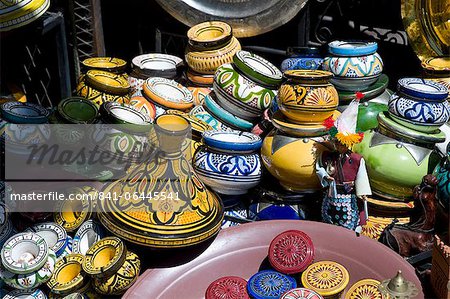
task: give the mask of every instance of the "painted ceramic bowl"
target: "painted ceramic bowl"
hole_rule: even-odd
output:
[[[328,52],[333,55],[340,56],[363,56],[372,54],[376,52],[378,48],[377,42],[355,41],[333,41],[328,44]]]
[[[103,280],[94,279],[93,284],[95,291],[103,295],[121,295],[135,283],[139,275],[141,267],[141,262],[139,258],[135,253],[128,251],[125,259],[122,266],[118,269],[116,273],[107,279]]]
[[[234,54],[242,48],[238,40],[233,36],[230,41],[226,44],[218,49],[210,50],[205,50],[201,51],[197,49],[190,45],[187,46],[185,55],[185,59],[189,67],[194,71],[198,73],[205,74],[214,74],[217,68],[223,64],[230,63],[231,64]]]
[[[191,92],[186,88],[180,84],[175,81],[163,78],[158,77],[154,77],[146,80],[143,89],[144,95],[149,99],[164,107],[171,109],[187,110],[193,106],[193,97]]]
[[[417,78],[403,78],[398,80],[397,91],[407,96],[407,97],[422,100],[435,101],[439,101],[441,102],[447,99],[449,92],[447,88],[443,85],[434,81]]]
[[[166,114],[173,115],[178,115],[182,117],[188,121],[190,123],[192,131],[192,135],[193,139],[198,140],[200,140],[203,133],[207,131],[213,130],[213,128],[208,124],[202,120],[195,117],[190,114],[177,110],[168,110],[167,109]]]
[[[281,295],[290,290],[297,287],[296,280],[292,277],[275,271],[269,270],[264,270],[255,274],[248,280],[247,287],[248,294],[253,298],[257,299],[274,298],[280,298]]]
[[[322,136],[328,134],[328,129],[322,124],[301,124],[293,123],[286,118],[281,111],[278,111],[273,114],[272,118],[272,122],[273,126],[282,132],[294,137],[309,137]],[[332,115],[333,119],[337,119],[340,114],[336,109]]]
[[[315,192],[321,189],[321,187],[315,171],[315,163],[317,158],[326,148],[319,143],[325,140],[321,137],[313,137],[295,138],[280,133],[274,129],[263,141],[261,152],[262,161],[267,170],[276,178],[285,189],[297,192]]]
[[[65,99],[61,100],[57,107],[57,123],[76,124],[88,124],[95,123],[98,119],[98,110],[97,106],[90,101],[80,97],[72,97]]]
[[[137,56],[132,59],[132,66],[133,72],[139,73],[140,77],[146,77],[144,78],[155,77],[161,77],[169,79],[175,79],[182,75],[183,61],[181,58],[171,55],[164,54],[158,53],[153,53],[149,54],[145,54]]]
[[[249,153],[258,151],[262,145],[262,141],[260,137],[254,134],[247,132],[238,132],[216,131],[207,131],[202,134],[204,144],[205,143],[209,148],[219,151],[224,152],[232,152]]]
[[[41,223],[33,226],[26,230],[26,232],[32,232],[42,237],[46,242],[48,246],[56,255],[58,258],[65,250],[68,245],[69,237],[66,231],[63,227],[58,224],[51,222],[44,222],[46,223]]]
[[[250,205],[249,210],[249,218],[253,220],[259,221],[264,220],[280,220],[284,219],[289,220],[304,220],[305,216],[304,212],[300,210],[298,205],[290,205],[282,203],[274,202],[258,202]]]
[[[187,35],[189,40],[189,44],[193,47],[200,50],[211,50],[223,47],[226,44],[231,40],[232,36],[232,29],[230,25],[224,22],[216,21],[210,21],[206,22],[200,23],[192,27],[188,30]]]
[[[219,131],[233,131],[233,130],[218,119],[211,115],[204,107],[205,106],[196,106],[190,111],[190,115],[191,115],[203,121],[212,127],[214,130]]]
[[[142,90],[146,79],[149,79],[146,77],[142,77],[138,74],[135,72],[131,72],[128,77],[128,83],[130,84],[131,92],[131,97],[138,96],[142,96]]]
[[[358,281],[351,286],[348,290],[345,296],[345,299],[363,299],[368,298],[389,299],[390,297],[388,294],[378,288],[381,284],[380,281],[372,279],[364,279],[359,281]]]
[[[335,76],[340,77],[349,77],[354,78],[370,76],[381,74],[383,70],[383,62],[381,58],[378,54],[379,53],[375,53],[370,55],[364,56],[347,57],[337,56],[331,56],[325,57],[324,61],[322,66],[324,70],[332,72]]]
[[[222,277],[212,282],[208,287],[205,293],[205,299],[215,299],[228,298],[232,297],[242,299],[250,299],[250,298],[247,292],[247,281],[241,277],[233,276],[225,276],[227,277]]]
[[[239,73],[233,65],[229,64],[224,64],[217,69],[214,80],[214,89],[217,97],[221,102],[222,106],[240,117],[250,120],[261,116],[262,111],[270,107],[272,101],[277,94],[276,90],[266,88],[248,79]]]
[[[10,123],[17,124],[42,124],[48,122],[48,118],[50,114],[49,110],[41,106],[32,103],[10,102],[6,102],[1,105],[0,108],[1,115],[4,120]]]
[[[277,101],[280,111],[289,119],[293,122],[311,124],[320,124],[329,117],[332,116],[339,103],[339,99],[337,91],[329,81],[332,76],[331,72],[321,71],[295,70],[285,72],[288,81],[281,85],[278,94]]]
[[[105,237],[105,232],[102,226],[97,222],[93,220],[88,220],[81,225],[75,234],[73,241],[72,249],[73,253],[77,253],[85,255],[86,253],[92,245],[101,239]]]
[[[262,174],[260,157],[257,153],[245,155],[241,154],[228,154],[209,151],[204,147],[200,147],[194,155],[193,163],[194,169],[202,181],[216,192],[228,195],[232,195],[245,194],[250,189],[258,185],[261,179]]]
[[[119,74],[125,72],[127,64],[128,63],[124,60],[118,58],[110,57],[92,57],[94,58],[89,58],[85,59],[81,62],[82,66],[89,70],[99,70],[106,71]]]
[[[121,128],[125,128],[134,132],[148,132],[152,122],[152,120],[149,116],[145,114],[140,112],[136,109],[127,104],[121,104],[114,102],[107,102],[102,105],[100,109],[102,120],[106,123],[122,125]]]
[[[59,259],[56,263],[54,272],[47,285],[51,290],[51,292],[62,296],[67,295],[76,291],[83,287],[86,283],[88,279],[85,272],[83,271],[82,266],[84,260],[84,256],[80,254],[71,254]]]
[[[201,87],[188,87],[188,88],[191,92],[193,96],[194,105],[197,106],[203,105],[204,101],[204,98],[209,95],[212,91],[212,89],[211,88]]]
[[[33,289],[29,290],[17,290],[11,291],[4,295],[3,299],[21,299],[25,298],[30,299],[47,299],[47,297],[43,291],[39,289]],[[2,294],[0,291],[0,295]]]
[[[32,22],[37,19],[45,13],[50,6],[50,1],[46,0],[40,0],[33,2],[21,1],[17,1],[4,3],[1,8],[1,14],[2,18],[0,22],[0,31],[8,31],[17,28],[21,27]]]
[[[367,76],[363,77],[332,77],[331,82],[337,89],[347,91],[351,91],[353,92],[365,90],[367,89],[376,82],[381,75],[382,74],[378,74],[378,75]]]
[[[214,80],[214,74],[201,74],[196,72],[189,68],[186,72],[186,76],[189,82],[190,83],[195,86],[206,87],[212,87]]]
[[[323,297],[317,293],[311,290],[303,288],[295,288],[283,294],[280,298],[281,299],[323,299]]]
[[[254,127],[253,123],[239,117],[238,117],[224,109],[218,104],[216,99],[211,96],[205,98],[205,104],[204,108],[215,118],[220,120],[228,126],[234,129],[245,131],[249,131]]]
[[[288,58],[284,60],[281,65],[281,71],[284,72],[288,70],[317,70],[321,68],[323,62],[323,58],[319,48],[309,47],[290,47],[287,51]]]
[[[238,70],[242,72],[246,77],[261,85],[270,87],[272,89],[277,89],[281,83],[283,75],[279,69],[274,65],[270,62],[263,58],[253,53],[246,51],[240,50],[234,55],[233,60],[234,64]]]
[[[333,261],[322,261],[311,264],[301,275],[301,281],[303,286],[316,292],[325,298],[340,298],[340,295],[348,285],[349,281],[349,274],[346,268],[342,265]]]
[[[156,118],[156,108],[154,104],[148,101],[145,97],[140,96],[136,96],[131,98],[129,103],[128,105],[141,113],[146,115],[152,120]]]
[[[82,200],[77,202],[67,201],[61,201],[57,203],[56,211],[53,215],[55,222],[65,228],[67,232],[73,232],[77,230],[83,223],[91,217],[92,211],[92,204],[89,195],[91,189],[82,187],[80,188],[75,188],[68,191],[74,194],[79,193]]]
[[[11,272],[2,267],[0,270],[0,278],[2,278],[5,284],[13,288],[23,290],[36,288],[45,283],[50,279],[55,268],[56,260],[56,256],[53,251],[49,250],[48,252],[48,256],[43,265],[43,266],[30,273],[26,274],[19,274]]]

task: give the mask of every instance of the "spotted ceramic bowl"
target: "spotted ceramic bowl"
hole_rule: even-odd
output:
[[[381,57],[377,54],[379,53],[375,53],[370,55],[364,56],[349,57],[329,56],[324,59],[322,66],[324,70],[332,72],[335,76],[342,77],[363,77],[377,75],[382,73],[383,67],[383,63]]]
[[[195,154],[193,162],[194,169],[204,183],[216,191],[223,194],[232,195],[245,194],[249,189],[258,185],[260,181],[262,171],[260,158],[258,154],[250,154],[246,155],[240,154],[232,154],[218,153],[207,150],[205,147],[200,147]]]

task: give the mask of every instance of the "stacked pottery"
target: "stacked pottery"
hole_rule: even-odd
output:
[[[288,58],[283,61],[281,65],[281,71],[284,72],[288,70],[317,70],[322,67],[323,59],[319,48],[307,47],[290,47],[287,51]]]
[[[49,280],[55,267],[56,259],[56,255],[48,246],[43,237],[31,232],[25,232],[14,235],[6,241],[1,250],[1,258],[2,266],[0,269],[0,276],[4,283],[14,289],[31,289],[36,288]]]
[[[330,72],[316,70],[312,71],[306,70],[285,71],[285,76],[289,79],[279,89],[277,102],[280,110],[275,113],[272,120],[275,128],[264,140],[261,153],[263,163],[271,174],[278,179],[284,188],[296,192],[314,192],[321,189],[315,170],[316,159],[326,148],[320,144],[324,141],[323,136],[327,134],[327,130],[323,123],[329,117],[336,118],[339,113],[336,111],[339,101],[337,92],[333,85],[329,82],[332,76]]]
[[[193,85],[205,87],[211,87],[213,83],[214,75],[217,68],[223,64],[231,62],[235,53],[241,49],[239,41],[233,36],[231,26],[223,22],[217,21],[210,21],[195,25],[188,31],[187,35],[189,39],[186,50],[185,59],[189,67],[187,71],[187,78]]]
[[[261,57],[252,53],[245,51],[238,51],[233,59],[234,63],[221,65],[216,71],[214,79],[214,86],[215,98],[205,98],[205,107],[211,114],[222,121],[227,125],[237,130],[248,131],[259,121],[265,110],[269,108],[277,93],[276,89],[278,88],[282,80],[282,73],[273,64]]]
[[[447,89],[442,85],[432,81],[415,78],[403,78],[398,81],[397,91],[391,98],[389,102],[389,111],[378,114],[379,125],[377,129],[365,132],[365,137],[362,142],[354,147],[354,151],[360,153],[365,159],[370,182],[373,192],[387,200],[400,201],[406,201],[412,198],[413,188],[421,183],[423,176],[431,172],[439,161],[439,155],[434,149],[436,143],[445,142],[445,135],[438,129],[441,125],[447,122],[450,116],[449,104],[446,100],[448,93]]]
[[[66,230],[60,225],[56,223],[52,222],[45,222],[33,226],[25,230],[25,232],[32,232],[42,237],[45,241],[51,250],[55,253],[57,258],[59,258],[71,253],[72,245],[72,238],[68,235]]]
[[[258,152],[261,146],[262,142],[261,138],[251,133],[244,132],[208,131],[203,134],[203,141],[206,145],[199,148],[194,156],[193,163],[194,170],[205,184],[218,193],[228,195],[239,195],[247,193],[249,189],[253,188],[259,184],[261,177],[261,162]]]
[[[89,70],[99,70],[114,73],[126,77],[126,69],[127,65],[126,61],[119,58],[111,57],[91,57],[93,58],[88,58],[82,61],[83,73],[85,73]]]

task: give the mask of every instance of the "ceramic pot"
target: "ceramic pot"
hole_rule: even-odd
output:
[[[81,225],[77,231],[73,239],[73,250],[72,248],[73,253],[77,253],[85,255],[89,248],[95,243],[101,239],[105,237],[105,232],[103,228],[100,224],[93,220],[88,220]]]
[[[190,114],[177,110],[168,110],[167,109],[166,114],[173,115],[178,115],[190,122],[191,128],[192,136],[191,136],[193,140],[198,141],[202,138],[202,134],[207,131],[213,130],[213,128],[208,124],[202,120],[195,117]]]
[[[233,130],[218,119],[211,115],[204,107],[205,106],[196,106],[191,110],[189,114],[203,121],[212,127],[214,130],[219,131],[229,131]]]
[[[386,105],[392,92],[387,89],[389,81],[387,74],[382,74],[375,83],[369,86],[367,89],[359,91],[365,96],[359,102],[366,102],[379,97],[384,97],[385,94],[388,94],[389,96],[386,101]],[[355,92],[349,91],[338,90],[340,106],[344,105],[348,105],[355,97]]]
[[[148,101],[145,97],[139,96],[135,96],[130,99],[129,106],[133,108],[143,114],[148,116],[153,121],[156,117],[156,108],[154,104]]]
[[[170,109],[174,109],[185,110],[190,109],[193,105],[193,97],[191,92],[185,87],[175,81],[162,78],[158,77],[154,77],[146,80],[143,89],[144,96],[148,99],[166,108]]]
[[[223,47],[223,45],[228,43],[232,38],[232,29],[230,25],[226,23],[218,21],[212,21],[208,22],[204,22],[196,25],[190,28],[187,34],[189,41],[189,45],[199,50],[209,50],[217,49]]]
[[[326,149],[319,143],[325,140],[321,137],[312,137],[296,138],[281,134],[278,130],[274,130],[264,139],[261,151],[261,155],[262,161],[267,170],[276,178],[285,189],[296,192],[313,192],[322,189],[315,171],[315,165],[317,157]],[[297,153],[305,153],[300,155]]]
[[[214,74],[201,74],[196,72],[189,68],[186,72],[186,76],[190,85],[208,88],[211,88],[213,84],[214,80]]]
[[[132,67],[133,73],[137,73],[138,77],[146,79],[150,77],[161,77],[169,79],[176,79],[181,76],[184,63],[182,59],[176,56],[158,53],[151,53],[137,56],[132,59]]]
[[[79,79],[79,83],[76,90],[77,95],[93,102],[98,108],[105,102],[110,102],[112,101],[120,103],[129,103],[131,87],[127,79],[122,76],[109,72],[94,70],[90,70]]]
[[[312,264],[302,273],[301,278],[302,285],[306,288],[318,293],[326,299],[336,299],[341,298],[342,293],[349,283],[349,274],[346,268],[342,265],[333,261],[321,261]]]
[[[381,283],[380,281],[372,279],[362,279],[353,284],[348,290],[345,296],[345,299],[360,299],[368,297],[371,298],[389,299],[391,297],[385,292],[380,290],[378,287]]]
[[[0,295],[4,295],[3,299],[19,299],[23,298],[34,299],[47,299],[47,297],[43,291],[39,289],[34,289],[30,290],[14,290],[4,294],[0,291]]]
[[[232,152],[247,153],[257,152],[261,148],[262,142],[261,138],[254,134],[246,132],[229,132],[207,131],[202,134],[204,143],[210,148],[216,151],[224,152],[228,153]]]
[[[324,70],[332,72],[335,76],[340,77],[349,77],[354,78],[361,77],[372,76],[380,74],[383,70],[383,63],[381,58],[377,53],[365,56],[355,56],[351,57],[335,56],[329,56],[325,57],[322,67]]]
[[[433,150],[434,144],[445,140],[445,136],[443,133],[429,134],[419,132],[403,127],[387,117],[386,112],[378,114],[379,127],[376,130],[366,131],[365,136],[362,142],[354,146],[354,151],[360,154],[364,157],[372,191],[376,194],[394,201],[403,201],[411,198],[413,188],[421,183],[423,176],[431,172],[439,161],[439,155]]]
[[[75,124],[91,124],[97,122],[99,114],[98,113],[98,107],[90,101],[80,97],[72,97],[61,100],[58,105],[56,110],[50,123]]]
[[[62,255],[66,249],[68,245],[69,237],[65,229],[61,226],[55,223],[51,222],[47,222],[41,223],[28,228],[25,232],[32,232],[42,237],[46,242],[48,246],[56,255],[58,257]]]
[[[359,91],[363,91],[370,88],[370,86],[376,83],[381,74],[369,76],[361,77],[334,77],[329,81],[339,90],[354,92]]]
[[[305,220],[305,215],[303,211],[301,211],[297,205],[290,205],[281,203],[273,202],[258,202],[250,205],[249,209],[250,219],[258,221],[267,220],[279,220],[283,219],[290,220]]]
[[[364,56],[373,54],[377,51],[378,47],[377,42],[355,41],[342,41],[336,40],[338,41],[333,41],[328,44],[328,52],[333,55],[338,56],[348,56],[346,57]]]
[[[0,31],[8,31],[17,28],[21,27],[32,22],[37,19],[45,13],[50,6],[50,0],[40,0],[33,2],[22,1],[18,0],[20,1],[7,2],[2,5],[2,9],[1,14],[2,18],[0,22]]]
[[[11,102],[6,102],[1,105],[0,108],[2,118],[7,122],[15,124],[42,124],[48,122],[48,118],[50,114],[48,110],[42,106],[31,103]]]
[[[77,230],[83,223],[91,217],[93,208],[91,200],[92,198],[96,199],[96,194],[99,191],[91,187],[85,186],[87,187],[78,187],[68,190],[71,194],[80,194],[81,200],[75,203],[71,201],[61,201],[57,203],[56,210],[53,215],[54,221],[58,224],[62,226],[68,232],[73,232]]]
[[[318,48],[310,47],[290,47],[287,51],[288,58],[284,60],[281,65],[281,71],[284,72],[288,70],[317,70],[321,68],[323,62],[323,58]]]
[[[328,129],[322,124],[310,124],[308,125],[293,123],[283,115],[281,111],[278,111],[273,114],[272,119],[272,123],[275,128],[284,133],[290,136],[295,137],[308,137],[323,136],[328,134]],[[340,114],[336,109],[332,116],[335,121]]]
[[[77,291],[85,285],[88,279],[88,278],[82,268],[82,265],[85,257],[80,254],[70,254],[62,258],[57,261],[54,272],[51,278],[47,283],[47,285],[53,293],[64,296]]]
[[[187,152],[181,150],[190,148],[182,145],[190,141],[186,140],[190,127],[189,122],[181,116],[175,115],[162,115],[155,120],[155,130],[157,138],[159,151],[156,156],[131,170],[127,176],[106,186],[103,192],[110,193],[116,192],[120,194],[142,194],[147,199],[126,202],[116,201],[100,201],[98,216],[103,225],[110,231],[124,239],[141,245],[159,248],[168,248],[185,247],[200,243],[214,236],[219,231],[223,218],[223,206],[217,197],[205,188],[198,177],[191,168]]]
[[[419,100],[437,101],[442,102],[448,98],[449,92],[447,88],[443,85],[436,82],[419,78],[403,78],[398,80],[397,91],[405,95],[409,98],[413,98]]]
[[[250,299],[247,293],[246,286],[247,288],[247,281],[241,277],[235,276],[226,276],[218,279],[212,282],[208,287],[205,293],[204,299],[213,299],[229,297],[231,295],[237,298]]]
[[[127,62],[121,59],[112,57],[94,57],[85,59],[81,62],[82,66],[87,70],[98,70],[105,71],[118,74],[123,74],[126,70]]]
[[[277,94],[276,90],[266,88],[256,83],[239,73],[233,65],[229,64],[224,64],[217,69],[214,80],[214,90],[218,100],[220,101],[221,106],[236,115],[250,121],[261,116],[263,110],[269,108],[272,101]]]
[[[250,189],[258,185],[261,179],[261,161],[257,153],[251,154],[229,154],[210,151],[204,147],[200,147],[194,155],[193,164],[194,169],[202,181],[208,186],[218,193],[229,195],[234,195],[245,194]]]
[[[128,251],[125,260],[123,264],[117,271],[114,275],[105,280],[94,279],[93,284],[95,291],[103,295],[121,295],[134,284],[139,276],[141,265],[140,259],[135,253]]]
[[[305,124],[320,124],[326,119],[332,116],[339,103],[339,99],[337,91],[329,81],[332,75],[330,72],[320,71],[314,71],[297,70],[284,72],[289,81],[281,85],[278,95],[278,105],[281,112],[289,119],[294,122]]]
[[[4,126],[4,133],[0,136],[0,140],[4,143],[4,151],[18,155],[22,155],[29,156],[33,149],[32,145],[40,145],[45,144],[51,138],[51,134],[50,125],[46,124],[35,125],[17,124],[7,123],[0,119],[0,127]]]

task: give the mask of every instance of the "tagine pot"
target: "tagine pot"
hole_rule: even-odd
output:
[[[262,161],[266,168],[274,177],[278,179],[283,187],[291,191],[298,192],[315,192],[322,189],[315,171],[315,167],[316,159],[326,148],[318,142],[324,141],[322,137],[313,137],[295,138],[281,133],[275,129],[266,136],[263,142],[261,153]]]
[[[191,160],[190,146],[182,146],[187,142],[192,142],[187,138],[191,128],[188,120],[178,115],[161,115],[156,119],[153,133],[158,143],[157,151],[155,157],[136,167],[125,177],[106,186],[103,191],[107,193],[130,194],[130,200],[106,201],[100,202],[98,216],[103,225],[111,232],[123,239],[137,244],[157,248],[179,248],[198,244],[216,235],[220,228],[223,218],[223,206],[219,198],[205,187],[191,168]]]

